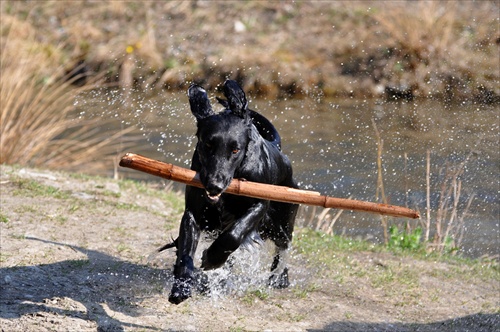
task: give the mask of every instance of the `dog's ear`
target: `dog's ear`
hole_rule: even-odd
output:
[[[209,100],[206,91],[200,86],[192,83],[188,90],[188,95],[191,111],[198,121],[214,114]]]
[[[224,95],[228,100],[223,103],[219,100],[224,106],[229,108],[233,113],[243,118],[247,115],[248,107],[248,103],[244,92],[237,82],[233,80],[226,80],[224,84]]]

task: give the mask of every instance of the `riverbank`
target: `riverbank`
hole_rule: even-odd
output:
[[[198,295],[176,307],[169,304],[167,299],[172,280],[173,251],[149,259],[149,254],[176,234],[183,207],[182,195],[169,190],[165,183],[151,184],[76,174],[1,165],[0,222],[1,231],[0,306],[0,327],[10,331],[48,331],[52,330],[107,331],[179,330],[200,331],[252,331],[259,330],[282,331],[360,331],[373,330],[396,331],[493,331],[500,324],[499,271],[497,262],[396,254],[374,245],[297,228],[290,255],[290,269],[291,287],[285,290],[269,290],[265,285],[267,267],[272,256],[266,245],[257,252],[238,252],[232,271],[224,270],[219,274],[211,274],[212,292],[207,296]]]
[[[217,3],[193,0],[161,2],[128,2],[110,1],[94,2],[72,1],[32,2],[4,1],[1,5],[3,43],[16,43],[16,57],[40,52],[45,55],[44,65],[48,77],[59,69],[62,74],[73,71],[84,76],[104,75],[108,83],[114,83],[147,91],[152,88],[173,90],[184,89],[189,82],[196,80],[211,89],[227,78],[238,79],[251,95],[277,97],[311,97],[316,98],[346,96],[365,98],[382,96],[391,99],[437,98],[449,101],[498,102],[500,98],[499,45],[498,17],[499,5],[496,1],[459,1],[449,2],[427,1],[386,2],[370,1],[316,1],[304,2],[222,1]]]

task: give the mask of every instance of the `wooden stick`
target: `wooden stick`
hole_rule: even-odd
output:
[[[225,192],[230,194],[239,195],[262,199],[291,203],[305,204],[331,208],[355,210],[399,217],[404,217],[416,219],[421,218],[418,212],[407,208],[384,204],[374,203],[349,199],[336,198],[322,195],[318,192],[302,190],[282,186],[259,183],[236,179],[233,179],[231,183]],[[167,179],[179,182],[196,187],[203,188],[199,175],[195,171],[151,159],[132,153],[128,153],[120,160],[120,166],[130,168]]]

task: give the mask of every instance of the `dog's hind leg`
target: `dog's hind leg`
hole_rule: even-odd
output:
[[[267,231],[270,236],[269,238],[275,243],[276,249],[276,253],[271,266],[271,275],[269,279],[269,286],[280,289],[289,287],[288,269],[286,266],[287,251],[292,240],[295,217],[299,206],[295,204],[273,202],[273,212],[271,216],[272,224],[271,222],[272,227],[268,228]]]
[[[194,270],[194,264],[193,259],[199,240],[200,230],[191,211],[186,210],[181,221],[179,236],[177,243],[177,259],[174,268],[174,281],[168,301],[174,304],[178,304],[185,300],[191,296],[191,289],[196,278]]]
[[[289,286],[288,269],[286,266],[283,267],[285,259],[286,251],[284,250],[277,249],[277,252],[273,260],[271,267],[271,275],[268,282],[271,287],[279,289],[287,288]]]

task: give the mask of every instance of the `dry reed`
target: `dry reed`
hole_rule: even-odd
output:
[[[186,82],[201,77],[205,86],[213,87],[226,77],[236,78],[242,82],[246,90],[256,94],[329,96],[340,95],[373,96],[380,92],[380,86],[411,87],[416,95],[425,97],[445,95],[449,99],[479,97],[490,101],[500,94],[498,82],[498,1],[390,1],[310,1],[296,2],[230,1],[213,4],[200,1],[122,1],[73,1],[69,7],[66,1],[27,2],[3,1],[2,6],[2,21],[8,16],[22,17],[29,8],[37,8],[28,23],[36,30],[37,38],[42,38],[52,45],[70,44],[64,51],[66,57],[83,59],[93,70],[106,72],[108,79],[127,85],[138,84],[143,87],[184,88]]]
[[[383,140],[377,127],[375,120],[372,117],[372,123],[376,137],[377,151],[377,187],[375,197],[376,201],[380,201],[384,204],[388,204],[387,198],[385,194],[384,184],[383,177],[382,156],[383,152]],[[386,245],[389,243],[388,220],[388,216],[380,215],[381,224],[383,229],[384,242]]]
[[[428,249],[432,251],[454,253],[460,248],[466,231],[466,219],[475,196],[472,192],[464,203],[462,198],[463,184],[461,178],[467,164],[474,155],[474,151],[471,151],[462,162],[454,165],[448,163],[440,169],[437,185],[439,192],[437,209],[433,212],[431,208],[431,192],[433,188],[431,181],[432,176],[431,171],[431,152],[429,149],[426,154],[426,205],[425,207],[426,217],[425,221],[413,227],[407,222],[404,234],[409,235],[413,233],[417,227],[422,227],[424,235],[423,241]],[[374,120],[372,118],[372,123],[374,128],[377,146],[377,180],[376,199],[387,204],[387,200],[383,183],[383,167],[382,162],[383,140]],[[381,224],[383,229],[385,245],[389,243],[388,225],[388,221],[385,216],[381,216]],[[405,152],[405,174],[406,172],[406,161],[407,155]],[[431,234],[433,234],[433,238],[429,239]],[[474,145],[479,146],[479,141]]]
[[[135,128],[120,129],[111,134],[100,130],[105,123],[99,119],[87,120],[74,115],[74,100],[77,95],[94,87],[95,81],[79,87],[72,86],[72,82],[81,78],[73,73],[65,74],[65,69],[62,65],[49,72],[46,68],[52,68],[53,63],[59,61],[60,48],[53,48],[36,40],[34,33],[25,22],[11,18],[10,24],[2,23],[1,64],[2,78],[0,82],[1,97],[0,130],[1,134],[0,147],[0,163],[27,165],[37,167],[93,170],[91,168],[103,168],[105,160],[112,163],[110,155],[121,154],[123,150],[130,147],[131,140],[125,136]],[[24,35],[21,40],[18,35]]]
[[[466,219],[471,205],[475,197],[474,193],[470,194],[465,204],[461,209],[460,205],[462,192],[462,182],[461,177],[467,164],[474,154],[472,151],[461,163],[455,165],[447,164],[440,170],[441,180],[440,184],[438,208],[435,214],[434,231],[434,236],[432,242],[428,244],[428,247],[439,252],[453,252],[461,246],[466,229]],[[426,225],[426,238],[431,230],[431,226],[428,222]],[[430,167],[427,167],[427,171],[426,178],[430,179]],[[427,153],[427,165],[430,165],[430,153]],[[431,213],[428,203],[426,213],[429,217]],[[427,192],[430,191],[428,182]]]
[[[431,168],[430,159],[430,150],[427,150],[426,155],[426,216],[425,235],[424,240],[427,242],[429,239],[431,224],[431,208],[430,195],[431,191],[430,182],[431,173],[430,172]]]

